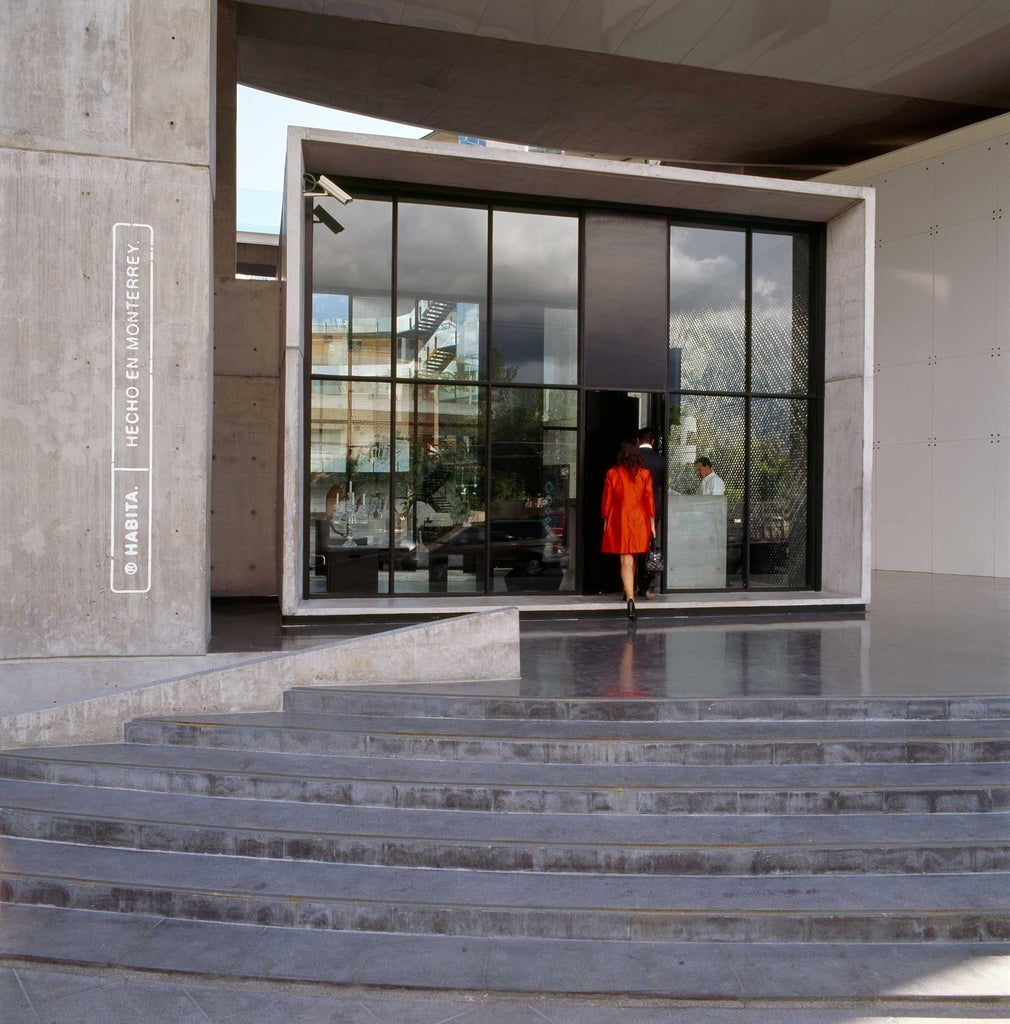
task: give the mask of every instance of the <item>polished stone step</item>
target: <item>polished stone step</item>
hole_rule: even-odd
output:
[[[366,758],[203,747],[110,744],[0,752],[0,778],[46,781],[63,784],[345,805],[570,814],[666,814],[747,815],[983,813],[1010,811],[1010,763],[966,764],[841,764],[737,766],[569,765]]]
[[[861,698],[817,697],[616,699],[534,698],[428,694],[316,686],[294,688],[285,692],[283,708],[290,711],[445,718],[597,721],[614,722],[622,721],[827,720],[907,719],[915,720],[969,719],[1010,719],[1010,696],[894,698]]]
[[[630,815],[586,816],[322,806],[299,803],[116,790],[33,782],[7,782],[1,791],[0,833],[10,837],[128,848],[360,864],[511,871],[726,875],[853,873],[895,874],[1010,871],[1010,814],[794,816],[684,816]]]
[[[940,1001],[943,1020],[1010,1020],[1010,943],[799,943],[793,944],[608,942],[431,935],[406,935],[265,927],[36,906],[0,905],[0,957],[231,979],[260,979],[272,983],[308,982],[346,986],[397,986],[408,990],[459,989],[480,992],[562,993],[580,997],[595,994],[690,1000],[694,1022],[719,1005],[745,1006],[741,1023],[756,1024],[761,1000],[783,1000],[793,1009],[808,1000],[823,1006],[846,1005],[834,1024],[862,1024],[871,1010],[860,1011],[859,1001],[892,1007],[885,1019],[911,1023],[912,1015]],[[585,1006],[581,1015],[563,1019],[602,1021],[612,1019]],[[656,1024],[672,1022],[672,1009],[654,1010]],[[953,1000],[968,1001],[973,1009],[966,1011]],[[430,1013],[415,1018],[434,1021]]]
[[[296,928],[349,931],[647,942],[1004,942],[1010,940],[1010,915],[1005,874],[849,875],[724,877],[568,874],[382,867],[98,847],[0,837],[0,900],[7,902]]]
[[[723,721],[685,722],[477,721],[436,719],[285,712],[175,717],[152,716],[131,721],[124,730],[128,742],[378,757],[407,757],[423,759],[595,764],[651,764],[948,763],[1010,761],[1010,725],[1001,720],[845,721]]]

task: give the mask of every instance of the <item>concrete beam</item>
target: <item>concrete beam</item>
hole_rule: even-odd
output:
[[[997,109],[631,58],[478,36],[244,4],[239,9],[238,78],[243,84],[308,101],[416,125],[518,143],[592,154],[614,153],[660,159],[673,164],[804,179],[1003,112]]]

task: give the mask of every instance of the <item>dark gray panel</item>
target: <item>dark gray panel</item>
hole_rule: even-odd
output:
[[[584,385],[589,388],[615,388],[631,390],[657,390],[666,387],[669,225],[665,217],[587,213],[585,222],[584,327]]]

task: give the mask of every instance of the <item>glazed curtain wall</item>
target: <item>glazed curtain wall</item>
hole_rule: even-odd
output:
[[[373,197],[356,199],[347,206],[320,197],[312,226],[311,367],[309,377],[308,499],[306,595],[573,590],[576,486],[579,220],[576,216],[495,207]]]
[[[580,493],[579,388],[627,388],[652,395],[650,407],[666,409],[654,425],[668,469],[660,527],[666,556],[665,589],[806,588],[817,582],[810,523],[820,371],[812,357],[815,236],[809,232],[760,226],[672,223],[665,215],[587,211],[580,254],[580,215],[485,204],[362,195],[346,206],[318,197],[311,233],[311,365],[308,375],[306,596],[575,591],[581,516],[592,516],[599,495]],[[582,332],[585,379],[580,379],[580,256],[585,262],[585,310],[596,310]],[[713,479],[704,479],[699,458],[711,461]]]
[[[811,242],[807,234],[674,225],[670,237],[669,401],[668,452],[667,588],[698,589],[728,586],[803,588],[811,584],[808,542],[811,430],[816,393],[811,358]],[[709,459],[714,479],[705,482],[698,457]]]

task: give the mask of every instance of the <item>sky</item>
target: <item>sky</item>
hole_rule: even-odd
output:
[[[416,139],[428,134],[429,129],[400,124],[289,99],[239,85],[237,99],[237,230],[275,233],[279,231],[287,127],[291,125]]]

